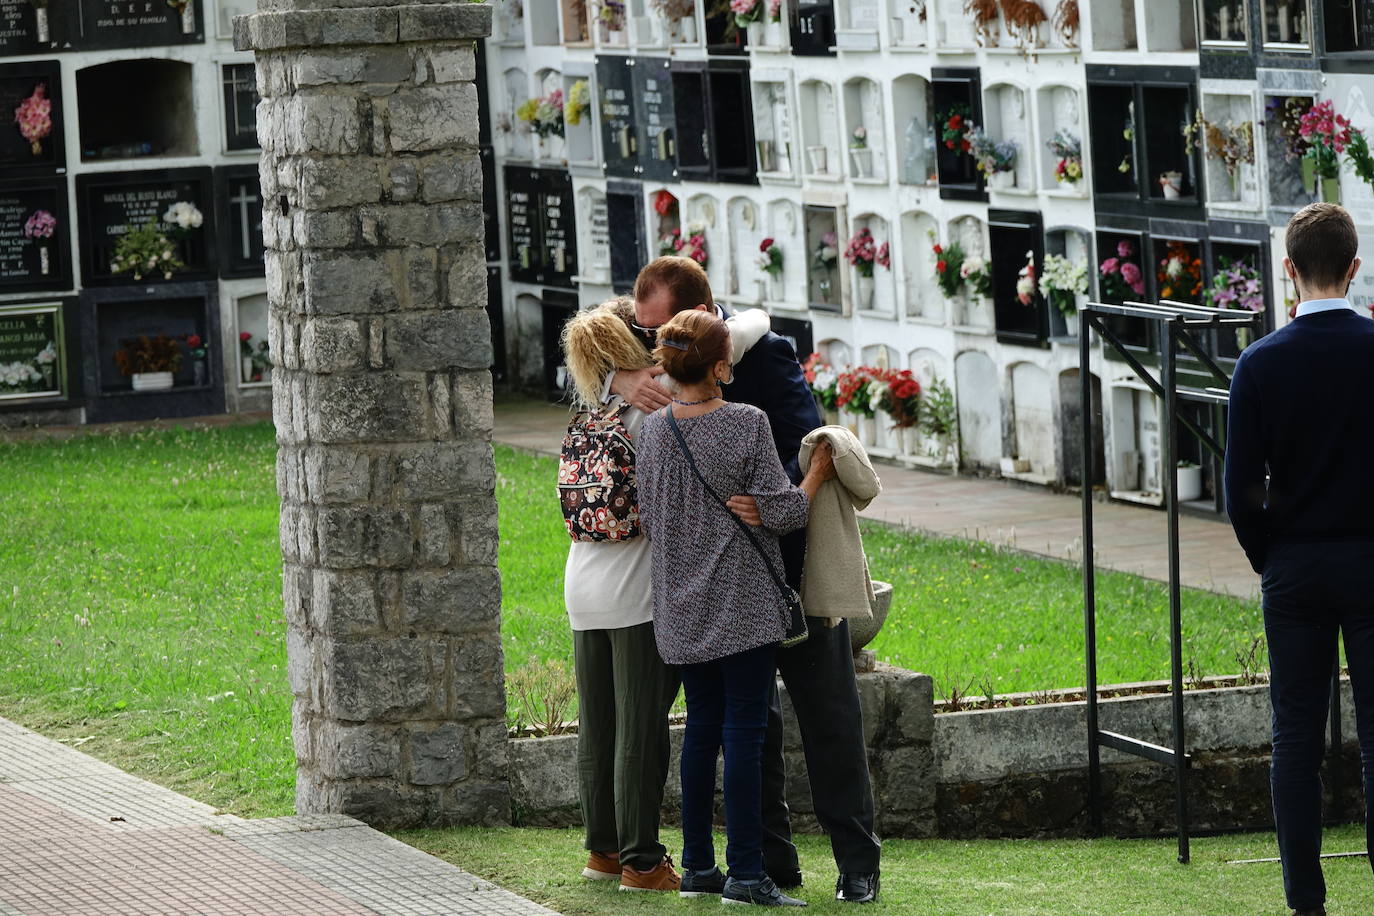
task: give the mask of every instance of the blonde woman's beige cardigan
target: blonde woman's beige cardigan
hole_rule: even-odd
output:
[[[807,550],[802,582],[801,599],[807,616],[825,618],[871,618],[872,587],[856,513],[867,507],[881,491],[881,483],[861,443],[849,429],[839,426],[826,426],[814,430],[803,439],[798,460],[803,472],[809,467],[812,450],[825,438],[832,446],[837,477],[822,484],[811,506],[807,532]]]

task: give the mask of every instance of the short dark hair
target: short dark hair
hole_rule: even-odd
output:
[[[652,261],[641,270],[636,280],[633,293],[636,300],[642,300],[661,286],[666,286],[671,298],[673,315],[702,305],[711,306],[714,302],[708,276],[699,263],[690,258],[675,256],[661,256]]]
[[[696,384],[704,379],[717,362],[730,359],[731,341],[728,327],[725,322],[713,313],[695,310],[683,310],[658,329],[658,347],[654,354],[660,361],[669,377],[684,385]]]
[[[1346,277],[1358,251],[1358,235],[1352,218],[1346,209],[1334,203],[1315,203],[1305,207],[1292,217],[1287,227],[1285,239],[1286,252],[1299,278],[1304,284],[1319,288],[1338,286]]]

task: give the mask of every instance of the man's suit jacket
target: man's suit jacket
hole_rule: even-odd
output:
[[[785,470],[794,484],[800,483],[802,475],[797,458],[802,439],[822,424],[815,400],[802,372],[794,348],[786,339],[770,332],[750,349],[734,368],[734,381],[723,389],[725,400],[754,405],[764,411],[769,420],[776,449]],[[799,587],[805,552],[805,528],[782,538],[782,549],[788,582],[795,588]],[[722,308],[723,317],[729,317],[730,313]]]
[[[1270,546],[1275,543],[1374,540],[1374,397],[1374,321],[1347,308],[1304,315],[1249,347],[1237,362],[1231,386],[1225,477],[1227,509],[1240,543],[1256,572],[1263,573]]]

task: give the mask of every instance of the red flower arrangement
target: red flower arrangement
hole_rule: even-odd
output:
[[[874,416],[875,406],[872,395],[872,389],[878,370],[860,366],[846,369],[838,375],[836,406],[852,413],[870,418]]]
[[[913,428],[918,424],[921,387],[910,370],[884,370],[878,372],[878,378],[887,386],[880,390],[877,405],[892,418],[897,428]]]
[[[971,125],[967,118],[972,112],[967,105],[956,105],[947,111],[942,120],[942,139],[947,149],[968,152],[972,146],[966,137],[966,133]]]
[[[1186,243],[1179,241],[1168,241],[1165,257],[1160,261],[1157,274],[1161,299],[1179,300],[1196,302],[1202,291],[1202,261],[1189,250]]]
[[[666,190],[659,190],[654,196],[654,210],[660,216],[667,216],[677,210],[678,206],[678,202],[674,195]]]

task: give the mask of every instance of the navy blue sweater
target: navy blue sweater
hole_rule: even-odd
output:
[[[1226,506],[1239,541],[1256,572],[1263,573],[1269,545],[1283,541],[1374,540],[1374,366],[1374,321],[1346,308],[1302,316],[1248,348],[1237,362],[1230,390],[1229,427],[1225,465]]]

